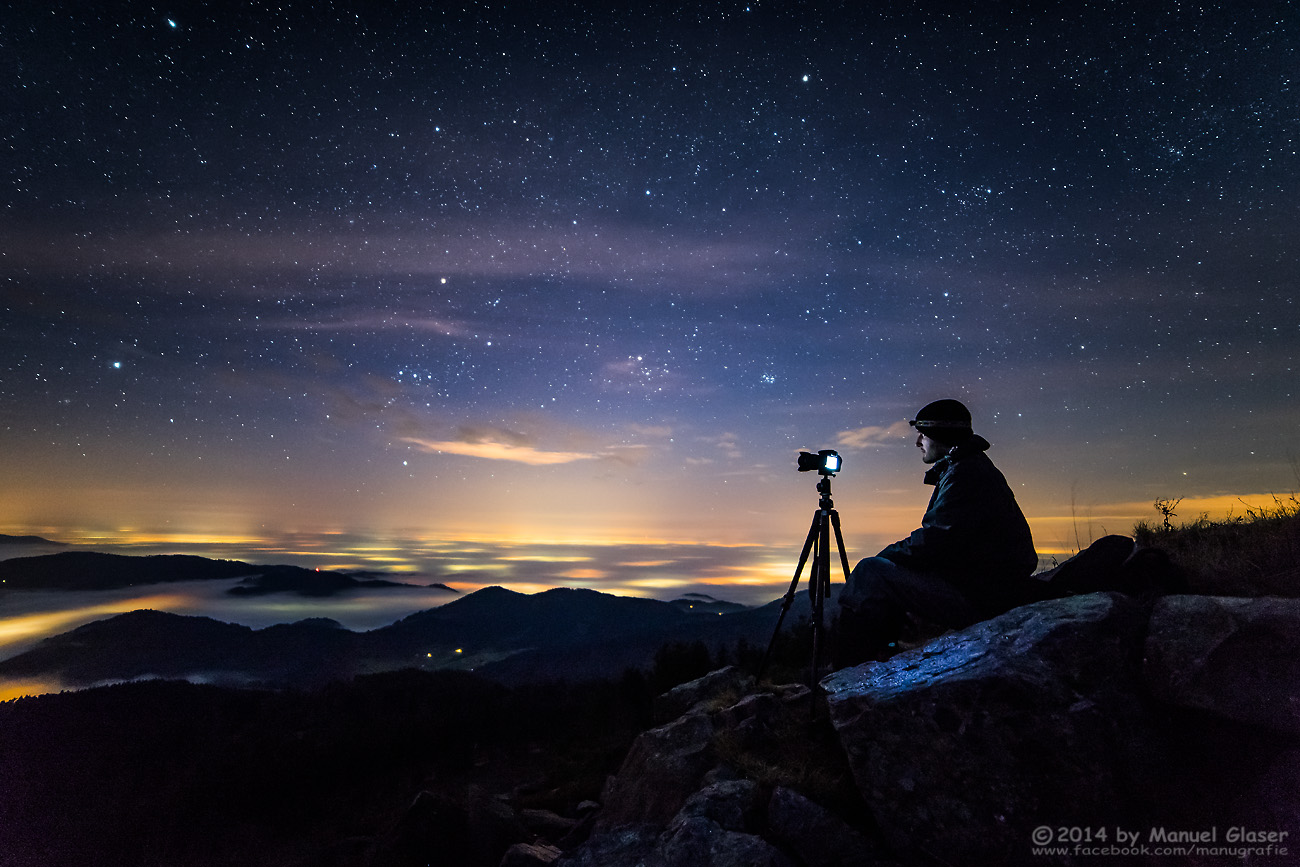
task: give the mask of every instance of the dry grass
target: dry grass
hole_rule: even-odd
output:
[[[1272,507],[1246,508],[1243,514],[1213,521],[1205,514],[1193,521],[1176,526],[1171,522],[1178,500],[1156,500],[1155,507],[1163,518],[1158,524],[1139,522],[1134,529],[1134,536],[1139,544],[1163,549],[1187,573],[1190,592],[1207,595],[1300,597],[1300,500],[1293,494],[1286,498],[1275,496]]]

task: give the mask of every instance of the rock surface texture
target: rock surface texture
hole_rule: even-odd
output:
[[[1300,599],[1179,596],[1162,598],[1155,606],[1146,643],[1145,677],[1153,694],[1159,699],[1180,706],[1201,709],[1228,720],[1262,726],[1284,734],[1300,737],[1300,653],[1296,652],[1300,633]]]

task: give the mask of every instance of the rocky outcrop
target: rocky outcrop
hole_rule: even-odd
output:
[[[1230,827],[1268,836],[1286,849],[1288,836],[1300,832],[1300,725],[1300,606],[1292,600],[1172,596],[1145,603],[1116,593],[1097,593],[1032,604],[889,659],[839,671],[822,680],[820,716],[809,722],[811,695],[805,688],[765,687],[737,696],[738,672],[724,671],[678,689],[657,710],[680,715],[641,736],[606,789],[605,805],[589,841],[568,850],[556,863],[565,867],[663,867],[712,865],[1053,864],[1093,863],[1071,837],[1105,828],[1113,845],[1119,829],[1133,835],[1123,863],[1162,865],[1156,830],[1225,836]],[[1239,854],[1193,858],[1196,864],[1243,863]],[[1051,854],[1033,847],[1057,841],[1072,844]],[[822,765],[808,774],[807,758],[815,753]],[[852,796],[834,781],[840,773]]]
[[[1028,856],[1033,828],[1076,825],[1081,817],[1109,826],[1138,814],[1147,800],[1131,780],[1131,770],[1161,749],[1136,685],[1145,621],[1142,611],[1123,597],[1097,594],[1024,607],[882,663],[844,670],[824,679],[831,715],[857,782],[891,849],[910,861],[931,853],[941,858],[963,853],[968,860],[992,863],[1017,850]]]
[[[861,824],[868,816],[856,808],[857,825],[779,781],[782,775],[806,774],[821,792],[853,790],[847,767],[823,711],[816,724],[810,723],[811,691],[802,685],[769,687],[755,692],[752,679],[735,669],[723,669],[667,693],[656,704],[656,716],[675,710],[683,715],[639,736],[618,772],[606,786],[602,812],[589,841],[565,854],[558,863],[564,867],[794,867],[801,865],[852,866],[878,864],[879,846]],[[810,763],[822,763],[808,774]]]

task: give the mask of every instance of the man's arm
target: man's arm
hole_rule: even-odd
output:
[[[878,555],[901,566],[924,571],[959,571],[973,567],[972,558],[976,556],[981,525],[985,516],[978,488],[978,480],[970,477],[961,464],[955,464],[941,477],[923,518],[921,526],[904,539],[887,546]]]

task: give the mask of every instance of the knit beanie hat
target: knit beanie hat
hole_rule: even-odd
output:
[[[919,411],[915,419],[909,420],[909,424],[928,437],[945,445],[957,445],[972,435],[971,415],[968,409],[959,401],[951,399],[941,399],[928,404]]]

